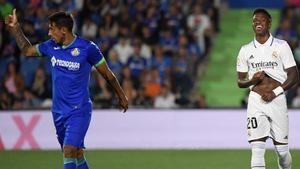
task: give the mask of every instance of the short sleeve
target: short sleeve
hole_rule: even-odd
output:
[[[287,69],[291,67],[296,66],[296,62],[295,62],[293,54],[290,47],[286,41],[285,41],[283,45],[282,46],[282,50],[281,48],[280,54],[282,61],[284,69]]]
[[[91,65],[96,67],[100,65],[105,62],[105,59],[102,53],[96,44],[92,42],[89,43],[91,43],[88,48],[87,51],[88,55],[87,57],[88,61]]]
[[[247,61],[245,55],[244,49],[243,46],[240,50],[238,55],[237,58],[236,68],[237,72],[248,72],[248,66]]]
[[[51,44],[51,40],[49,40],[44,42],[43,42],[36,45],[36,49],[38,54],[38,56],[47,56],[49,55],[49,51]]]

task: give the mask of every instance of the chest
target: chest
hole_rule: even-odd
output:
[[[50,59],[53,70],[59,70],[64,71],[75,72],[80,71],[83,66],[87,63],[87,55],[85,50],[77,48],[70,48],[66,49],[60,48],[55,48],[58,50],[52,50],[51,52]]]
[[[263,47],[259,48],[256,48],[250,51],[249,50],[247,62],[249,67],[258,71],[265,69],[270,69],[268,68],[274,69],[281,66],[279,65],[282,65],[282,59],[281,61],[280,51],[274,47]]]

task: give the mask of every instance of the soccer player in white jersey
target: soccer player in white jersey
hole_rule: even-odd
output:
[[[271,35],[269,31],[271,27],[271,15],[264,9],[256,9],[253,13],[252,27],[255,34],[254,40],[247,44],[241,47],[237,59],[237,72],[238,76],[237,83],[240,88],[250,88],[250,91],[247,110],[247,121],[248,140],[252,147],[251,168],[254,169],[265,169],[265,161],[264,157],[265,151],[265,143],[268,138],[272,138],[278,158],[278,165],[280,169],[291,169],[292,163],[292,158],[288,146],[288,117],[285,91],[297,84],[298,80],[298,72],[294,58],[290,48],[286,41],[275,38]]]

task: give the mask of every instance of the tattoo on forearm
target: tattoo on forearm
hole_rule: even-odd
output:
[[[20,26],[17,26],[13,31],[13,33],[14,35],[18,46],[23,53],[25,53],[27,49],[31,46],[32,46],[30,42],[25,36]]]

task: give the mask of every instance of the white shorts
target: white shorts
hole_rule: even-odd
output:
[[[270,137],[274,140],[281,143],[288,143],[288,118],[286,98],[285,94],[278,95],[275,99],[268,103],[262,100],[260,95],[255,92],[251,91],[249,95],[247,113],[247,121],[248,141],[254,140],[266,137]]]

